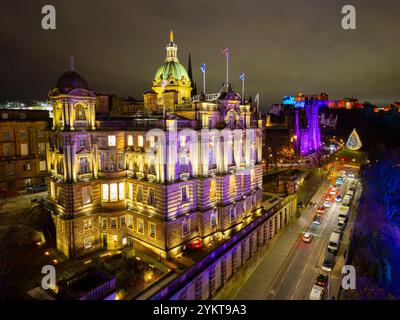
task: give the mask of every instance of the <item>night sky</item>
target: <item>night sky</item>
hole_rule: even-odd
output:
[[[204,61],[207,65],[207,91],[218,92],[225,77],[225,66],[224,57],[219,50],[223,47],[230,47],[230,82],[240,92],[239,72],[246,72],[246,93],[253,95],[260,93],[263,107],[280,102],[282,95],[295,94],[300,90],[307,94],[326,92],[333,98],[352,96],[358,97],[361,102],[368,101],[378,104],[400,100],[400,26],[399,22],[400,0],[373,1],[358,0],[241,0],[196,1],[190,0],[147,1],[117,0],[112,1],[90,0],[52,0],[40,1],[2,0],[0,6],[0,99],[45,98],[61,74],[68,69],[68,59],[72,54],[76,60],[76,69],[86,80],[94,91],[141,98],[143,92],[149,90],[156,70],[163,62],[170,29],[174,30],[180,62],[187,68],[188,53],[191,53],[195,79],[201,89],[201,77],[199,66]],[[341,7],[346,4],[353,4],[357,10],[357,31],[344,31],[341,27]],[[48,31],[41,29],[41,7],[46,4],[55,5],[57,12],[57,29]]]

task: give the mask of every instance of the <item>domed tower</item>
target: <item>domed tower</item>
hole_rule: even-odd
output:
[[[166,47],[166,58],[164,64],[158,68],[153,81],[152,89],[157,95],[157,105],[163,105],[163,92],[175,92],[177,95],[177,103],[180,104],[190,100],[192,88],[190,79],[186,70],[183,65],[180,64],[178,59],[177,52],[178,47],[174,42],[174,35],[171,29],[170,36],[170,41]]]
[[[70,57],[70,70],[64,73],[58,80],[55,88],[49,92],[49,97],[53,105],[53,129],[56,130],[67,131],[82,130],[95,130],[95,112],[96,96],[89,88],[87,81],[75,71],[74,57]]]

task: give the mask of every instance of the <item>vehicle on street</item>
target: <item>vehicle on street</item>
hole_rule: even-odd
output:
[[[346,194],[343,199],[343,205],[348,206],[349,206],[351,202],[351,198],[352,199],[350,195]]]
[[[328,275],[324,273],[320,273],[317,278],[315,283],[316,285],[324,288],[326,287],[328,283],[329,277]]]
[[[327,252],[324,260],[322,265],[322,269],[329,272],[332,271],[335,261],[335,255],[333,253],[329,252]]]
[[[342,237],[344,232],[343,231],[340,227],[336,227],[333,232],[339,234],[340,236],[341,239]]]
[[[47,184],[37,184],[39,185],[35,185],[28,187],[25,188],[28,193],[34,193],[43,192],[47,190]]]
[[[324,288],[317,285],[314,285],[311,291],[309,298],[309,300],[322,300],[323,298],[325,289]]]
[[[345,228],[346,224],[344,220],[340,219],[338,221],[337,227],[341,228],[343,231]]]
[[[336,196],[335,201],[337,202],[341,202],[343,199],[341,195],[339,194],[337,195]]]
[[[317,210],[318,214],[322,215],[326,213],[327,209],[326,207],[322,205],[323,206],[319,206]]]
[[[303,208],[303,202],[302,201],[298,201],[297,206],[299,208]]]
[[[321,216],[319,215],[315,215],[313,218],[313,222],[311,223],[318,225],[322,224],[321,223]]]
[[[193,240],[187,245],[188,249],[193,250],[201,250],[203,247],[203,243],[202,239],[198,238],[197,238]]]
[[[342,176],[338,176],[336,179],[336,185],[341,186],[339,185],[343,185],[344,181],[344,177]]]
[[[324,207],[326,208],[330,208],[331,204],[331,201],[329,200],[330,201],[326,200],[324,202]]]
[[[307,232],[303,234],[302,239],[304,243],[311,243],[311,242],[313,238],[313,234],[309,232]]]
[[[343,205],[339,208],[338,215],[339,220],[341,219],[345,221],[346,222],[347,222],[349,214],[349,209],[351,209],[347,206]]]
[[[340,242],[340,234],[333,232],[332,231],[328,244],[327,249],[328,247],[328,251],[333,253],[336,254],[338,250]]]
[[[329,193],[331,196],[336,196],[337,192],[338,192],[338,188],[335,187],[331,188],[331,189]]]

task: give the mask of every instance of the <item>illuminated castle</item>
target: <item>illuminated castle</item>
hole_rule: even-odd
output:
[[[53,104],[54,119],[47,153],[49,178],[49,198],[54,205],[53,216],[56,227],[57,248],[68,257],[78,257],[102,248],[109,250],[132,246],[149,249],[160,257],[176,256],[191,240],[200,238],[206,244],[214,239],[229,236],[232,231],[240,229],[262,205],[262,173],[261,162],[262,128],[254,105],[242,103],[242,98],[231,89],[216,95],[211,95],[201,101],[193,101],[190,97],[192,88],[185,69],[178,61],[176,46],[171,32],[166,61],[157,71],[151,91],[144,94],[147,116],[115,117],[95,116],[98,100],[85,79],[74,70],[74,65],[58,80],[56,88],[50,91],[49,96]]]

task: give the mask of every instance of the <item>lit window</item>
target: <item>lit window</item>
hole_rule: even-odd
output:
[[[119,185],[119,200],[124,200],[125,198],[125,184],[124,182],[120,182]]]
[[[132,135],[128,135],[127,144],[129,146],[133,146],[133,136]]]
[[[116,137],[115,135],[112,135],[108,136],[108,146],[111,147],[115,147],[116,145]]]
[[[82,189],[82,204],[87,204],[91,202],[91,187],[89,186],[83,186]]]
[[[45,160],[41,160],[39,164],[40,171],[46,171],[46,162]]]
[[[39,143],[38,146],[38,150],[39,154],[44,154],[45,152],[45,143]]]
[[[254,168],[251,172],[251,182],[253,183],[255,180],[256,178],[255,171]]]
[[[89,164],[88,159],[87,157],[81,157],[79,160],[80,164],[80,168],[79,173],[81,174],[85,174],[90,172],[89,168]]]
[[[111,184],[110,185],[110,201],[117,201],[118,199],[118,185],[117,183],[113,183]]]
[[[186,146],[186,140],[187,142],[186,136],[182,135],[180,137],[180,147],[182,147]]]
[[[22,143],[21,146],[21,155],[24,156],[28,155],[28,144],[26,143]]]
[[[138,138],[138,147],[141,147],[142,148],[144,144],[144,140],[142,135],[139,135]]]
[[[11,148],[11,144],[9,143],[4,143],[3,146],[3,155],[6,156],[10,156],[12,155]]]
[[[119,236],[115,235],[113,236],[113,240],[115,243],[118,242],[118,237]]]
[[[181,188],[181,203],[185,203],[189,202],[189,190],[188,186],[185,186]]]
[[[216,195],[216,182],[215,180],[211,180],[210,185],[210,198],[214,198]]]
[[[152,238],[156,238],[156,224],[152,223],[149,223],[149,237]]]
[[[102,219],[102,229],[107,229],[107,219],[103,218],[105,219]]]
[[[144,234],[144,220],[139,218],[138,217],[137,224],[137,232],[143,234]]]
[[[89,249],[93,247],[94,240],[94,236],[90,236],[92,237],[88,237],[84,239],[84,247],[85,249]]]
[[[126,225],[126,220],[125,216],[123,216],[120,218],[120,222],[121,226],[125,227]]]
[[[229,177],[229,192],[231,193],[235,193],[235,185],[236,181],[235,180],[235,176],[233,175]]]
[[[107,184],[102,184],[102,200],[105,201],[109,201],[109,185]]]
[[[128,183],[128,199],[133,199],[133,183]]]
[[[122,245],[125,245],[123,246],[127,245],[127,238],[125,237],[123,238],[122,239]]]
[[[55,184],[52,180],[50,183],[50,195],[53,199],[55,196]]]

